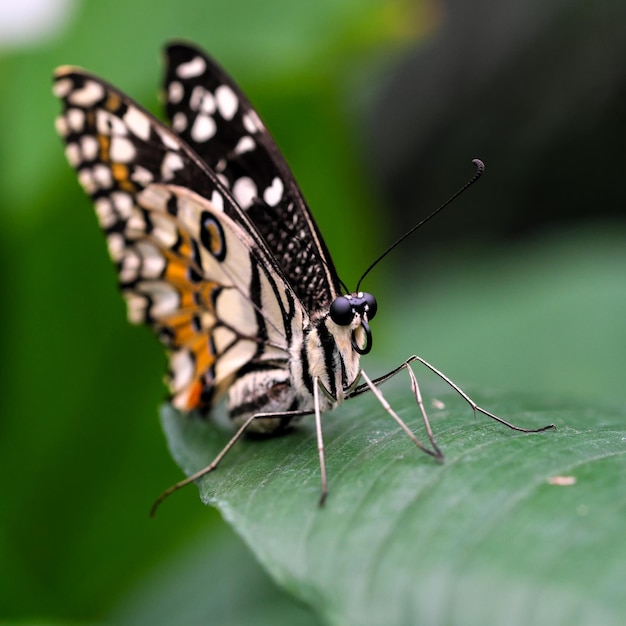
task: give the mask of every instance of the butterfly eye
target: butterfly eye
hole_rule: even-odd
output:
[[[367,305],[367,316],[368,320],[372,320],[376,314],[377,310],[377,301],[373,295],[365,292],[363,294],[363,299]]]
[[[351,302],[344,296],[338,296],[332,303],[330,307],[330,316],[333,322],[341,326],[347,326],[351,323],[354,316],[353,308]]]

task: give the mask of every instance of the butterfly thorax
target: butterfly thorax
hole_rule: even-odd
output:
[[[313,386],[316,379],[323,392],[320,396],[320,408],[324,410],[343,401],[347,392],[353,385],[358,377],[360,356],[354,349],[352,343],[352,332],[360,332],[360,319],[355,319],[354,324],[349,326],[338,326],[328,315],[305,327],[303,335],[294,342],[291,352],[290,369],[301,400],[302,409],[309,409],[313,407]]]

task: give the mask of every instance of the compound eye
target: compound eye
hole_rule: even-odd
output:
[[[367,310],[367,319],[369,320],[373,319],[376,314],[377,310],[377,301],[373,295],[365,292],[363,294],[363,299],[367,305],[368,309]]]
[[[353,319],[354,314],[351,302],[344,296],[338,296],[332,303],[330,307],[330,316],[333,322],[341,326],[349,326]]]

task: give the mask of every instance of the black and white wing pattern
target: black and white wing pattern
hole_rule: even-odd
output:
[[[251,363],[286,369],[292,323],[302,327],[304,312],[258,233],[214,175],[178,137],[130,99],[100,79],[74,68],[60,68],[55,75],[55,94],[62,100],[64,111],[57,121],[57,129],[66,142],[66,154],[86,192],[91,196],[112,257],[117,267],[121,290],[127,299],[129,320],[152,326],[170,353],[169,383],[174,405],[183,410],[208,409],[231,385],[236,374]]]
[[[170,353],[169,383],[173,403],[178,409],[209,411],[223,394],[228,392],[230,417],[240,422],[253,413],[311,412],[316,379],[330,393],[317,406],[322,409],[345,397],[345,391],[358,377],[359,354],[352,345],[365,339],[359,315],[346,314],[338,326],[329,316],[329,305],[335,299],[337,278],[325,247],[320,247],[317,230],[303,202],[283,161],[271,162],[265,170],[286,187],[278,199],[264,192],[265,201],[240,204],[244,200],[237,183],[225,179],[235,165],[216,173],[213,157],[195,152],[178,133],[166,127],[143,108],[105,81],[78,68],[62,67],[55,74],[54,91],[64,108],[56,127],[66,144],[66,155],[85,191],[91,198],[117,268],[121,289],[127,301],[130,321],[151,325]],[[235,119],[233,135],[257,116],[228,82],[229,97],[215,87],[215,99],[224,115],[213,120],[223,128]],[[259,144],[276,151],[259,122],[255,122]],[[253,425],[258,430],[274,430],[282,423],[275,419]],[[271,220],[281,244],[268,233],[270,211],[279,211]],[[300,269],[316,293],[309,293],[295,261],[307,263]],[[253,162],[246,164],[248,177],[258,179]],[[223,144],[225,162],[236,162]]]
[[[245,210],[290,282],[291,286],[313,318],[317,312],[324,312],[341,291],[339,281],[329,253],[291,171],[274,141],[245,95],[229,76],[204,52],[186,43],[172,43],[166,49],[166,75],[164,89],[166,100],[166,112],[174,130],[218,176],[220,180],[231,192],[240,207]]]

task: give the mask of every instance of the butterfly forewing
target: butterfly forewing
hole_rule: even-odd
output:
[[[340,291],[340,284],[329,253],[291,172],[275,143],[246,97],[225,72],[203,52],[187,44],[175,43],[166,48],[167,64],[165,87],[167,113],[174,129],[215,172],[249,216],[306,309],[315,317],[317,312],[325,311]]]
[[[106,234],[110,254],[117,265],[121,289],[126,297],[130,321],[150,324],[170,351],[170,387],[175,405],[181,409],[210,408],[243,366],[268,362],[285,369],[292,324],[303,324],[303,310],[259,234],[215,175],[184,142],[141,107],[102,80],[75,68],[61,68],[55,75],[55,92],[64,104],[56,126],[66,143],[66,154],[81,183],[94,202],[99,221]]]

